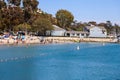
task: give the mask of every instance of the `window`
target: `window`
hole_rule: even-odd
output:
[[[72,35],[74,36],[76,34],[73,33]]]
[[[77,34],[78,37],[80,34]]]
[[[70,33],[67,33],[67,36],[70,36]]]
[[[84,34],[81,34],[81,36],[84,36]]]

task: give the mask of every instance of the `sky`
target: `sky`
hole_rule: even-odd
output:
[[[120,0],[37,0],[39,1],[39,5],[38,7],[43,11],[53,15],[54,17],[56,13],[56,12],[61,9],[64,9],[70,11],[74,16],[74,20],[77,20],[79,22],[83,22],[96,21],[97,23],[104,22],[108,21],[108,20],[112,22],[113,24],[116,23],[120,25]]]

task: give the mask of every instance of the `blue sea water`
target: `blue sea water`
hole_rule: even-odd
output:
[[[74,43],[72,44],[56,44],[40,45],[18,46],[0,46],[0,80],[120,80],[120,44],[106,43],[105,44],[99,43]],[[77,46],[81,47],[79,48],[81,49],[77,50]]]

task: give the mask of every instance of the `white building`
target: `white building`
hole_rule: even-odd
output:
[[[86,29],[87,29],[89,33],[89,37],[107,37],[107,31],[104,27],[100,26],[87,26]]]
[[[65,36],[74,37],[78,37],[83,38],[88,37],[88,34],[90,33],[83,31],[66,31],[65,34]]]
[[[56,36],[64,36],[66,31],[66,30],[55,25],[53,25],[54,29],[55,30],[49,31],[47,31],[47,35]]]

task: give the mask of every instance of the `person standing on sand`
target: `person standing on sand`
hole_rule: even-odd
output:
[[[9,44],[9,39],[7,39],[7,43]]]
[[[22,43],[25,43],[25,35],[22,35],[21,37]]]
[[[2,43],[2,41],[3,37],[0,35],[0,43]]]

